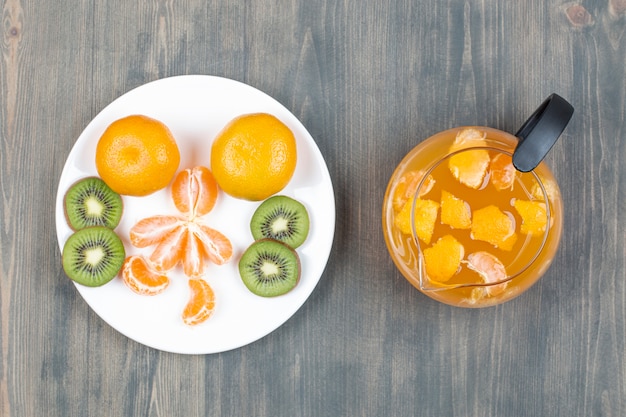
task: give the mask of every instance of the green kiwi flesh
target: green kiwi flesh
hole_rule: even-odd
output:
[[[78,181],[69,188],[64,197],[64,208],[67,221],[70,227],[75,231],[94,226],[104,226],[113,229],[118,225],[121,219],[123,210],[123,204],[121,196],[115,192],[101,179],[97,177],[89,177]]]
[[[255,240],[266,238],[278,240],[295,249],[301,245],[307,238],[309,231],[309,216],[307,211],[303,204],[298,201],[286,196],[277,195],[269,198],[259,205],[252,216],[250,224],[250,229]]]
[[[125,259],[125,251],[122,241],[112,229],[102,226],[95,226],[82,229],[72,234],[65,243],[62,254],[62,262],[64,270],[68,277],[79,284],[90,287],[96,287],[104,285],[117,276]]]
[[[251,244],[242,256],[239,262],[239,272],[245,286],[254,294],[264,297],[273,297],[285,294],[292,290],[299,282],[301,270],[299,257],[294,249],[279,241],[271,239],[261,239]]]

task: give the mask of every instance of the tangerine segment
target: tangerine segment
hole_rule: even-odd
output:
[[[521,233],[539,236],[545,232],[547,224],[547,216],[545,203],[537,201],[515,200],[514,207],[522,219],[521,229]]]
[[[400,178],[396,184],[393,192],[392,203],[393,207],[396,212],[400,211],[404,206],[407,201],[413,199],[421,180],[422,180],[425,174],[421,171],[409,171]],[[433,177],[429,175],[424,182],[419,192],[419,197],[426,195],[433,187],[435,183]]]
[[[170,281],[166,275],[160,274],[151,267],[143,256],[139,255],[132,255],[126,259],[122,267],[122,278],[124,283],[134,292],[141,295],[155,295],[164,291],[168,286]]]
[[[229,261],[233,253],[233,248],[229,239],[220,232],[200,222],[196,221],[191,226],[192,233],[197,239],[200,246],[201,253],[215,264],[220,265],[224,264]]]
[[[446,282],[452,278],[458,271],[464,256],[464,246],[451,235],[445,235],[438,240],[432,247],[425,249],[423,253],[426,272],[428,276],[432,281],[441,282]]]
[[[516,178],[517,172],[512,162],[512,158],[507,154],[500,153],[493,157],[490,164],[490,180],[492,184],[498,190],[512,190]]]
[[[436,221],[439,209],[439,203],[431,200],[417,199],[415,201],[414,221],[415,230],[418,237],[426,244],[430,244]],[[413,206],[413,200],[408,200],[400,212],[395,216],[394,221],[395,226],[404,234],[408,235],[412,234],[411,219],[411,210]]]
[[[469,254],[465,262],[468,268],[478,273],[485,284],[490,284],[505,280],[507,277],[507,273],[505,267],[499,259],[493,255],[485,251],[482,251]],[[481,296],[493,296],[501,294],[506,288],[509,282],[495,285],[477,288],[478,291],[472,291],[472,297],[475,298]]]
[[[456,154],[452,155],[448,161],[448,166],[454,178],[463,184],[473,189],[478,189],[482,185],[489,166],[490,160],[488,151],[483,149],[470,150],[462,151]]]
[[[474,211],[471,229],[471,235],[472,239],[484,241],[489,243],[496,247],[507,251],[511,250],[517,239],[515,231],[515,226],[512,218],[507,215],[494,205],[491,205]]]
[[[186,234],[186,239],[182,261],[184,274],[189,277],[199,277],[204,273],[205,267],[205,257],[202,250],[202,244],[194,233],[188,231]]]
[[[132,245],[139,248],[143,248],[160,243],[163,239],[175,229],[181,226],[183,221],[179,216],[165,215],[160,215],[147,218],[141,220],[132,227],[130,231],[130,240]]]
[[[180,153],[176,142],[170,130],[160,121],[141,115],[132,115],[115,121],[109,125],[98,141],[96,148],[95,161],[98,173],[108,186],[119,194],[138,196],[145,196],[165,187],[170,183],[178,168],[180,161]]]
[[[207,214],[212,210],[216,202],[218,194],[218,186],[210,170],[202,165],[191,169],[182,170],[175,178],[172,184],[172,198],[175,205],[180,212],[190,219]]]
[[[471,213],[469,205],[463,200],[444,190],[442,190],[441,201],[441,223],[446,224],[456,229],[469,229],[471,226]]]
[[[179,262],[184,262],[188,229],[184,224],[180,224],[169,233],[163,237],[161,241],[156,247],[154,251],[149,258],[156,270],[160,272],[168,271],[174,268]]]
[[[215,296],[213,290],[205,280],[198,278],[188,280],[188,284],[190,289],[190,297],[188,302],[183,311],[182,316],[184,323],[191,326],[200,324],[208,319],[213,314],[215,306]]]

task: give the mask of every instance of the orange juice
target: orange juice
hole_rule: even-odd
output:
[[[429,297],[451,305],[466,307],[484,307],[505,302],[523,293],[545,273],[558,249],[562,226],[562,203],[559,189],[551,172],[543,162],[532,171],[521,173],[512,166],[511,157],[518,140],[508,133],[485,127],[464,127],[441,132],[419,144],[399,164],[389,182],[383,204],[383,230],[389,252],[397,267],[409,282]]]

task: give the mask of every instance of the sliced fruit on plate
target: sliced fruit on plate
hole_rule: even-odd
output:
[[[121,196],[115,192],[101,179],[97,177],[88,177],[76,182],[69,188],[64,197],[64,213],[69,226],[75,231],[88,227],[95,226],[104,226],[113,229],[118,225],[121,219],[123,211],[123,202]]]
[[[189,279],[188,283],[190,291],[190,295],[189,300],[184,309],[182,315],[183,322],[187,325],[192,326],[200,324],[210,318],[214,312],[215,306],[215,297],[214,292],[210,285],[203,279],[197,278],[195,279]]]
[[[254,239],[259,240],[265,238],[275,239],[281,241],[294,249],[298,247],[306,240],[309,230],[309,218],[308,213],[304,205],[298,201],[286,196],[272,196],[257,207],[251,219],[250,228]]]
[[[156,271],[142,255],[134,255],[127,257],[122,268],[122,280],[128,287],[136,293],[142,295],[157,295],[164,291],[168,286],[170,281],[167,276]]]
[[[241,278],[246,287],[254,294],[265,297],[279,296],[288,293],[296,286],[300,278],[300,258],[294,249],[279,241],[271,239],[262,239],[251,244],[242,256],[239,262],[239,270]]]

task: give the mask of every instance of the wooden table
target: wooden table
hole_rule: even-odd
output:
[[[621,416],[626,415],[625,165],[626,149],[626,4],[625,0],[553,1],[329,1],[317,0],[271,1],[101,2],[76,0],[35,2],[4,0],[0,66],[0,341],[0,416],[41,416]],[[333,181],[337,213],[334,246],[322,279],[304,306],[278,330],[245,347],[213,355],[181,355],[157,351],[122,336],[91,310],[62,271],[54,218],[54,203],[62,167],[75,141],[90,120],[115,98],[149,81],[182,74],[211,74],[241,81],[272,95],[303,122],[324,155]],[[434,132],[458,125],[486,125],[513,132],[552,91],[568,99],[577,111],[548,159],[563,192],[565,233],[551,269],[530,291],[505,305],[479,310],[453,308],[428,299],[401,277],[388,255],[380,227],[381,200],[393,168],[407,151]]]

